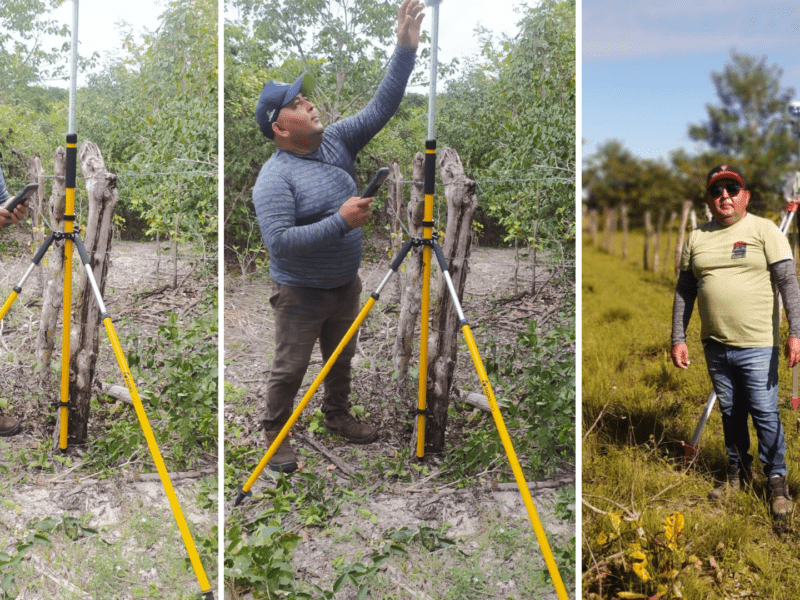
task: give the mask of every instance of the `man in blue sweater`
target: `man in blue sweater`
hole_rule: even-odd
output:
[[[332,355],[359,312],[361,284],[358,274],[362,240],[361,228],[369,219],[371,198],[359,199],[355,180],[355,159],[359,151],[383,128],[398,109],[415,62],[424,6],[417,0],[404,0],[398,12],[397,45],[387,72],[372,101],[361,112],[324,128],[310,97],[315,80],[306,73],[291,84],[268,81],[257,103],[256,119],[262,133],[276,144],[276,151],[261,169],[252,195],[264,243],[269,251],[273,289],[270,300],[275,316],[275,355],[268,380],[266,407],[258,416],[269,447],[288,419],[318,338],[324,361]],[[356,421],[350,414],[351,360],[355,351],[355,336],[336,360],[325,380],[322,407],[326,429],[358,444],[373,443],[379,436],[376,428]],[[296,458],[287,438],[267,465],[274,471],[290,472],[297,469]]]

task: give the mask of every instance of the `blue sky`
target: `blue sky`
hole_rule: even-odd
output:
[[[723,3],[710,0],[678,1],[673,3],[583,0],[582,16],[582,111],[583,155],[588,157],[607,139],[618,139],[637,156],[650,159],[667,158],[672,150],[682,147],[693,153],[702,149],[687,136],[688,124],[699,124],[707,119],[706,104],[719,104],[711,78],[711,71],[722,71],[729,60],[731,49],[758,57],[766,55],[768,65],[777,64],[783,69],[782,88],[795,88],[795,100],[800,90],[800,3],[795,1],[735,0]]]

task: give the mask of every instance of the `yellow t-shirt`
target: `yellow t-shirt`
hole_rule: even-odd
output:
[[[785,236],[773,222],[748,213],[733,225],[725,228],[713,219],[690,233],[683,249],[680,268],[684,270],[692,270],[698,282],[698,305],[701,321],[701,340],[710,338],[725,344],[738,347],[766,347],[779,345],[779,331],[780,315],[778,301],[771,282],[768,266],[776,262],[792,258],[791,248]]]

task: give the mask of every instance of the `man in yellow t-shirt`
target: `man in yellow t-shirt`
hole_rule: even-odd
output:
[[[720,498],[726,490],[749,483],[752,478],[748,416],[752,418],[757,435],[759,456],[769,481],[773,519],[783,519],[792,512],[792,504],[786,483],[785,440],[778,408],[778,357],[780,313],[773,282],[781,295],[791,325],[785,351],[790,367],[800,362],[800,294],[791,249],[785,236],[773,222],[747,213],[747,206],[751,196],[740,171],[728,165],[721,165],[708,173],[706,201],[713,218],[690,234],[683,249],[673,311],[672,357],[675,367],[687,368],[690,363],[685,335],[696,297],[701,319],[701,335],[709,373],[720,404],[728,464],[726,480],[712,492],[712,498]]]

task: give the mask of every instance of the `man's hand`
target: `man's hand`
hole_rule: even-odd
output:
[[[788,360],[789,366],[791,368],[800,363],[800,338],[789,337],[785,347],[785,355]]]
[[[351,197],[340,207],[339,212],[344,218],[348,225],[352,228],[362,227],[368,221],[370,214],[370,204],[374,198],[367,198]]]
[[[690,364],[688,346],[684,343],[681,343],[673,345],[671,353],[673,363],[676,368],[687,369]]]
[[[399,45],[405,48],[414,49],[418,47],[420,39],[420,28],[424,15],[423,11],[424,5],[418,0],[404,0],[398,12],[397,20],[398,24],[397,31],[397,40]]]
[[[27,200],[16,207],[12,213],[4,209],[0,208],[0,227],[4,227],[11,224],[15,224],[24,219],[27,213]]]

